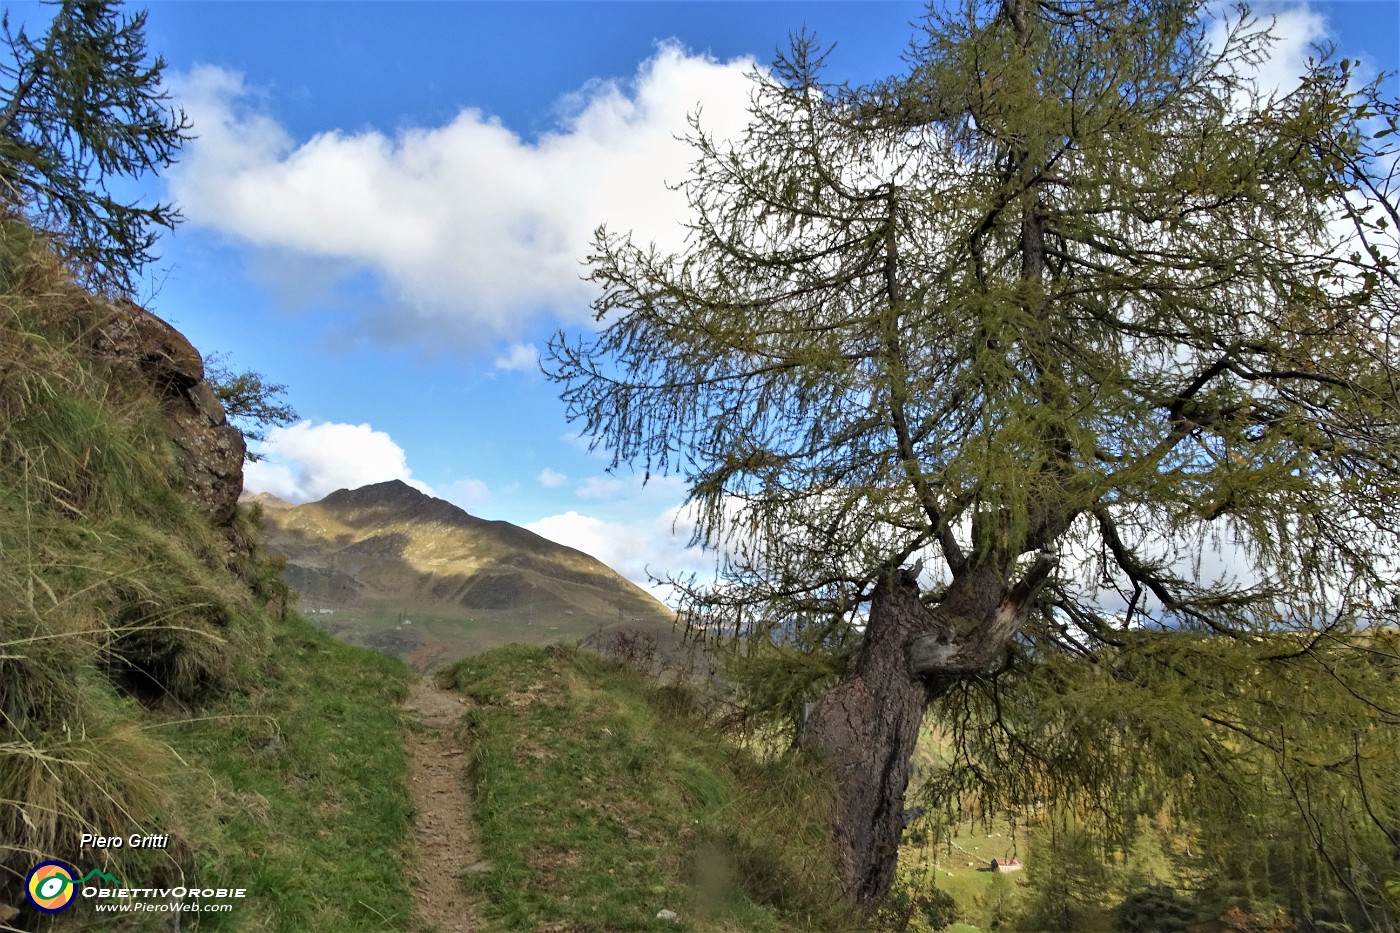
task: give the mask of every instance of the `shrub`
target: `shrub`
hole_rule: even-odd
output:
[[[1189,929],[1195,917],[1195,912],[1188,901],[1171,887],[1164,885],[1154,885],[1130,893],[1113,911],[1114,930],[1120,933],[1183,933]]]

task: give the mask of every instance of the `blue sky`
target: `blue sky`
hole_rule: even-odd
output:
[[[594,554],[634,579],[704,563],[686,550],[682,480],[606,474],[607,455],[585,453],[553,385],[538,373],[536,356],[554,331],[588,328],[590,291],[580,279],[590,231],[600,222],[675,244],[683,205],[662,184],[682,178],[690,155],[674,138],[698,104],[709,127],[735,133],[742,124],[750,69],[766,65],[791,33],[805,26],[835,46],[829,76],[858,83],[895,72],[924,6],[913,3],[261,3],[159,2],[149,7],[148,43],[169,64],[170,87],[199,135],[167,177],[147,182],[152,194],[178,203],[188,219],[165,239],[140,300],[184,331],[199,348],[285,384],[302,423],[274,434],[265,462],[248,470],[247,487],[304,502],[341,487],[404,478],[485,518],[509,520]],[[1257,5],[1258,12],[1278,14],[1282,41],[1261,78],[1285,82],[1313,40],[1334,39],[1341,55],[1363,59],[1362,74],[1400,67],[1400,3],[1362,2]],[[11,4],[10,17],[38,32],[45,15],[37,4]]]

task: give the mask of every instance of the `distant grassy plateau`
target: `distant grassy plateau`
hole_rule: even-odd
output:
[[[394,609],[382,604],[365,608],[303,608],[308,618],[337,639],[396,657],[418,672],[431,671],[455,660],[509,644],[543,644],[603,639],[619,627],[636,627],[638,623],[607,622],[603,618],[572,615],[554,615],[523,619],[518,611],[443,612],[439,607],[410,606]],[[649,620],[643,627],[669,639],[672,634],[671,625]]]

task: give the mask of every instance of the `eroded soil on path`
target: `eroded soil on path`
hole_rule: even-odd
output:
[[[466,773],[467,756],[462,718],[468,707],[462,696],[434,685],[432,675],[424,675],[415,683],[403,708],[411,723],[404,742],[408,756],[408,781],[415,812],[413,829],[414,849],[408,872],[415,903],[416,930],[440,933],[478,933],[484,928],[474,904],[464,891],[461,880],[463,873],[481,865],[481,856],[476,840]]]

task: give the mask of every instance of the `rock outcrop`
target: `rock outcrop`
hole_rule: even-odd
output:
[[[216,525],[227,525],[232,519],[242,487],[246,444],[240,431],[228,423],[224,408],[205,376],[203,359],[189,341],[171,325],[130,301],[121,300],[110,305],[112,313],[95,329],[91,340],[94,353],[110,362],[133,367],[161,398],[169,434],[176,447],[177,459],[189,496]]]

